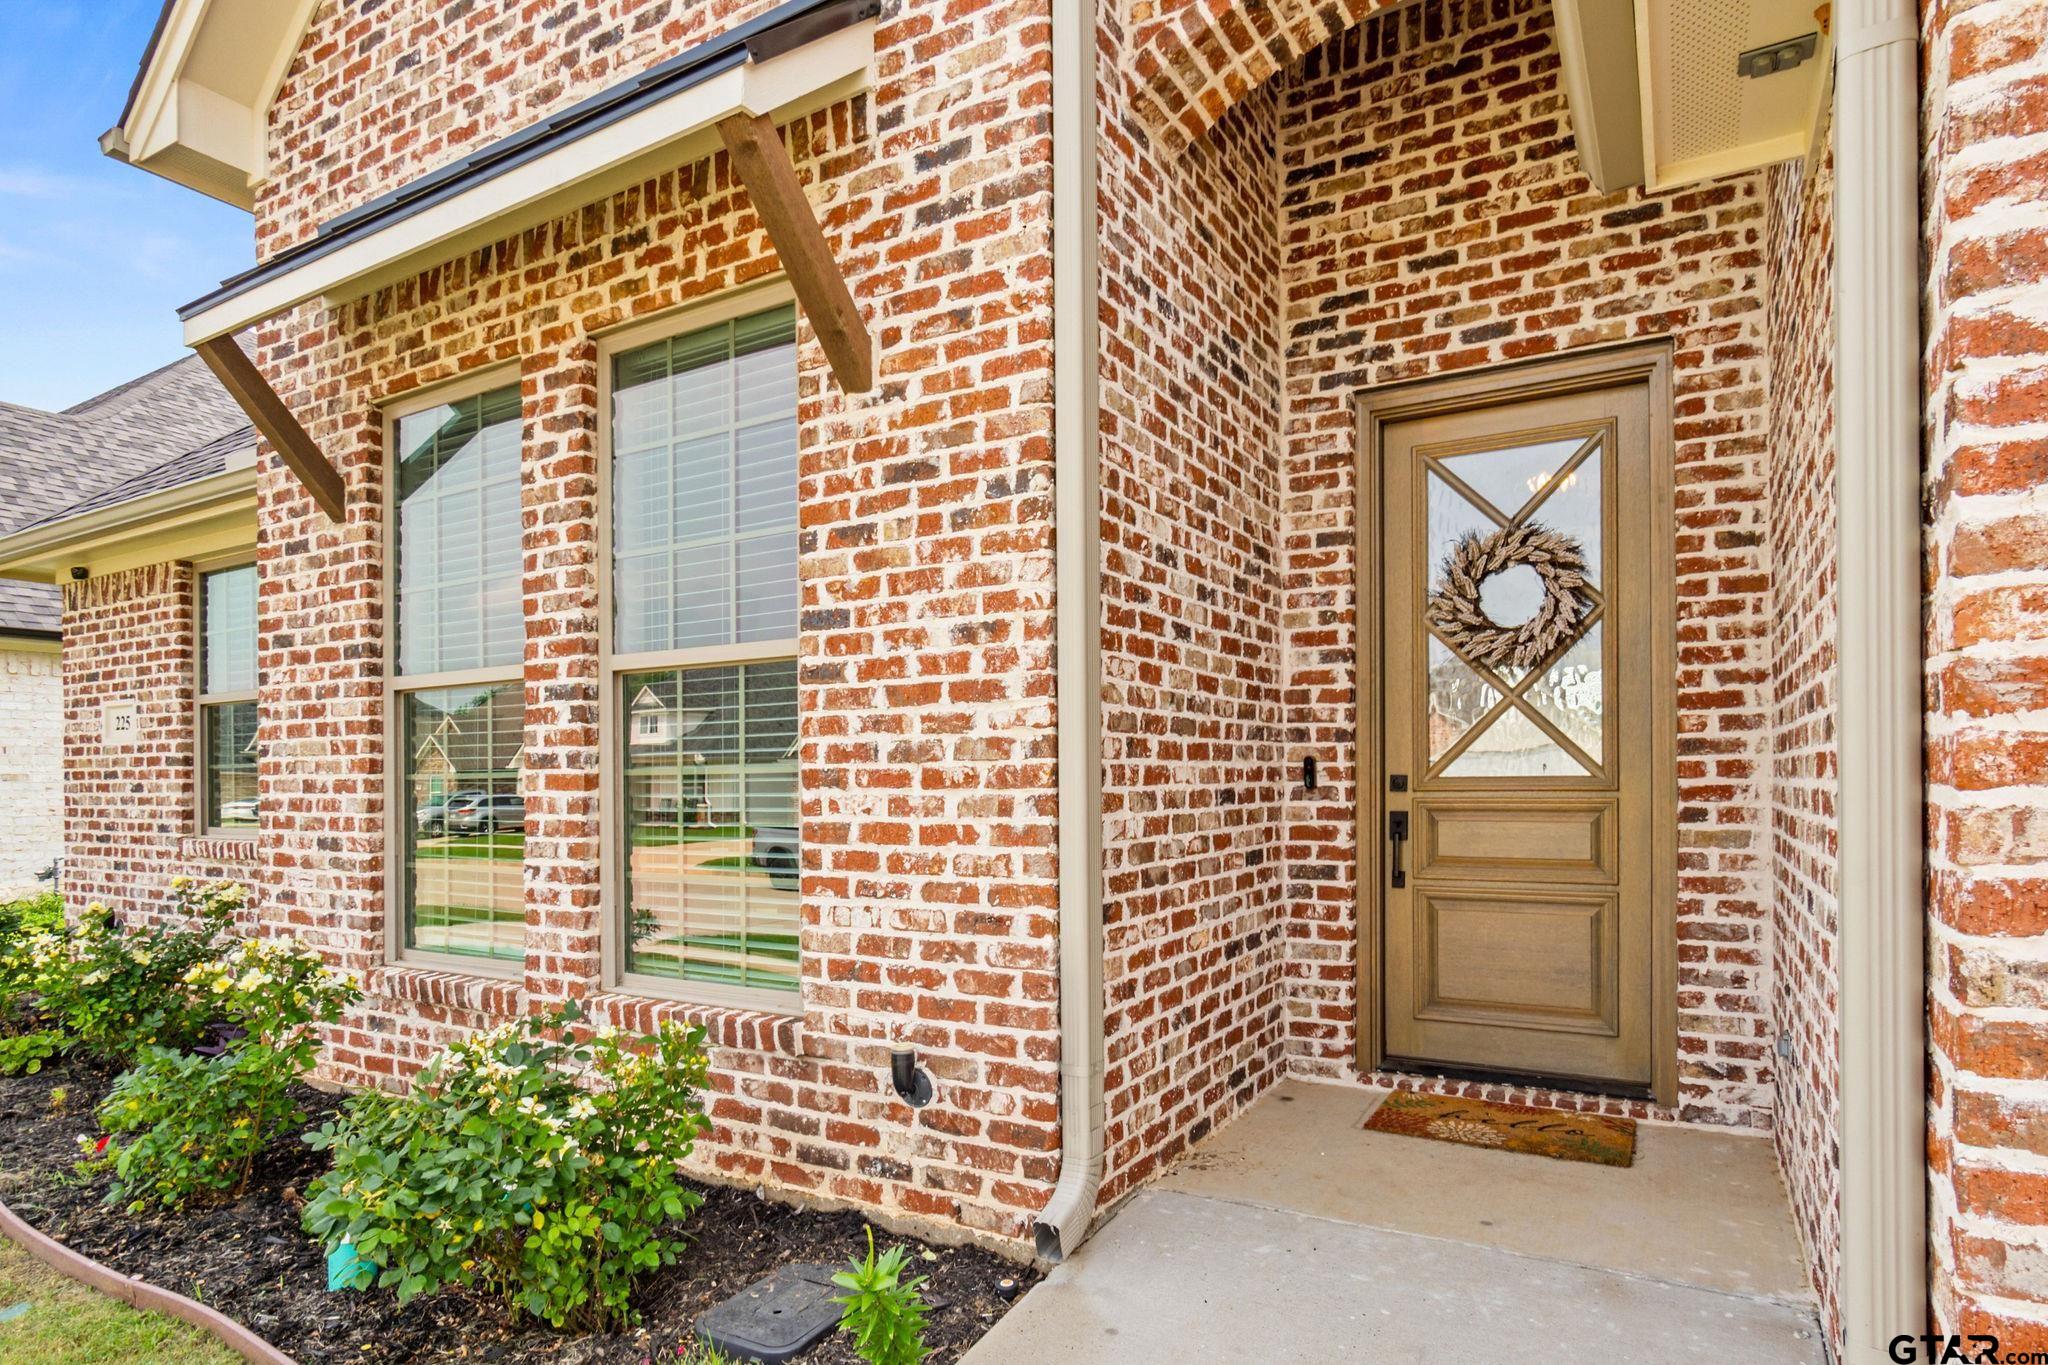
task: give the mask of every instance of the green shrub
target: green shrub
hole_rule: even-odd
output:
[[[232,915],[246,897],[242,886],[225,882],[201,885],[181,876],[172,882],[177,918],[125,930],[102,904],[89,905],[73,926],[27,944],[37,1009],[72,1046],[106,1063],[126,1063],[152,1046],[186,1051],[202,1042],[218,1012],[217,1003],[191,988],[186,976],[192,969],[221,955],[232,941]]]
[[[475,1289],[555,1325],[598,1329],[630,1319],[629,1296],[636,1277],[674,1260],[681,1244],[661,1234],[700,1202],[681,1182],[678,1166],[706,1125],[697,1094],[706,1070],[701,1031],[670,1026],[631,1045],[607,1028],[585,1043],[570,1034],[582,1014],[572,1003],[551,1016],[522,1019],[452,1046],[423,1071],[406,1098],[366,1092],[351,1100],[341,1121],[325,1125],[307,1141],[332,1155],[333,1167],[311,1190],[303,1222],[333,1258],[345,1245],[370,1268],[364,1278],[397,1290],[401,1301],[451,1285]]]
[[[352,980],[329,970],[317,955],[285,940],[243,940],[215,959],[190,965],[179,983],[207,1005],[214,1018],[242,1031],[215,1056],[157,1047],[146,1048],[134,1067],[121,1075],[96,1113],[108,1136],[88,1145],[81,1170],[113,1172],[109,1202],[126,1202],[133,1213],[153,1204],[172,1209],[237,1197],[262,1146],[282,1128],[304,1121],[289,1088],[314,1067],[319,1045],[318,1024],[333,1022],[360,995]]]
[[[44,1062],[62,1050],[67,1040],[62,1033],[46,1029],[32,1029],[28,1031],[0,1036],[0,1075],[35,1074],[40,1071]]]
[[[53,890],[0,903],[0,931],[10,940],[20,934],[32,932],[51,932],[61,928],[64,920],[62,898]]]
[[[54,892],[37,895],[0,904],[0,1034],[10,1035],[40,1030],[41,1015],[34,1007],[37,977],[44,954],[64,929],[62,901]],[[0,1063],[0,1070],[12,1072],[21,1068]]]
[[[872,1227],[867,1229],[868,1251],[866,1258],[852,1257],[847,1269],[833,1275],[833,1282],[849,1293],[835,1301],[842,1305],[841,1330],[853,1334],[856,1353],[869,1365],[920,1365],[927,1353],[923,1340],[926,1309],[920,1291],[927,1278],[902,1279],[908,1254],[900,1245],[877,1258]]]
[[[301,1074],[268,1047],[234,1047],[215,1056],[151,1049],[120,1077],[96,1113],[107,1135],[94,1144],[87,1139],[83,1173],[111,1170],[114,1178],[107,1200],[139,1213],[153,1204],[173,1209],[237,1198],[255,1158],[271,1135],[302,1116],[289,1096],[289,1085]]]

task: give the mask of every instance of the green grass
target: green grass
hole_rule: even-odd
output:
[[[703,934],[660,940],[657,950],[654,945],[636,949],[631,970],[655,977],[720,985],[787,989],[795,995],[795,978],[753,970],[742,964],[698,961],[678,962],[668,954],[689,949],[746,952],[751,958],[795,962],[799,959],[799,943],[796,935],[759,933],[744,936],[733,934]]]
[[[525,835],[513,832],[500,832],[486,836],[481,834],[423,836],[415,846],[420,858],[493,858],[516,861],[524,857]],[[752,828],[741,825],[684,827],[679,833],[676,826],[638,826],[631,831],[631,843],[635,848],[673,847],[683,843],[752,838]]]
[[[631,830],[631,842],[634,847],[671,847],[679,843],[726,839],[752,838],[752,827],[741,825],[683,827],[679,834],[675,825],[640,825]]]
[[[481,834],[470,835],[436,836],[421,839],[416,845],[417,855],[423,859],[468,858],[487,858],[508,861],[522,861],[526,836],[520,833],[500,832],[486,836]]]
[[[27,1312],[0,1324],[0,1361],[8,1365],[122,1365],[147,1361],[152,1365],[229,1365],[240,1358],[199,1329],[159,1314],[141,1312],[49,1270],[12,1243],[0,1241],[0,1310],[26,1302]]]
[[[495,921],[523,927],[523,910],[500,911],[486,907],[431,905],[420,905],[414,913],[415,940],[420,932],[456,925]],[[484,947],[458,943],[417,943],[413,945],[421,950],[449,956],[516,962],[522,960],[523,954],[518,948],[492,950]]]

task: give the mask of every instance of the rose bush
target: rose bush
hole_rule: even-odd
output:
[[[172,1209],[237,1197],[268,1138],[305,1120],[290,1090],[317,1062],[320,1024],[334,1022],[361,994],[354,979],[331,970],[318,955],[288,940],[242,940],[187,968],[179,983],[225,1031],[226,1040],[217,1048],[185,1052],[163,1047],[146,1047],[132,1069],[121,1075],[96,1113],[107,1136],[80,1140],[86,1148],[82,1169],[113,1173],[109,1202],[126,1201],[133,1212],[153,1204]]]
[[[630,1318],[629,1296],[636,1277],[674,1260],[681,1243],[666,1233],[700,1202],[682,1182],[678,1166],[706,1125],[698,1094],[707,1071],[701,1031],[666,1026],[653,1036],[629,1039],[606,1028],[579,1039],[580,1011],[572,1004],[551,1015],[521,1019],[454,1045],[427,1066],[405,1098],[370,1092],[352,1098],[341,1118],[306,1139],[332,1156],[333,1169],[312,1188],[303,1220],[350,1284],[394,1287],[402,1301],[455,1284],[485,1293],[551,1324],[600,1330]]]

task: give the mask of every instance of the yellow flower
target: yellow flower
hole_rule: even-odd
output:
[[[537,1209],[534,1214],[533,1225],[537,1230],[543,1228],[545,1224],[545,1214]]]

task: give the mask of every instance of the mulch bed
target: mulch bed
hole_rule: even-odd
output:
[[[204,1302],[246,1325],[301,1362],[542,1361],[568,1365],[673,1361],[694,1337],[694,1321],[703,1311],[788,1262],[839,1262],[866,1249],[865,1220],[856,1214],[802,1210],[741,1190],[706,1186],[704,1204],[685,1224],[692,1246],[680,1262],[651,1276],[635,1297],[642,1324],[617,1334],[576,1335],[507,1319],[497,1303],[449,1291],[400,1307],[390,1290],[329,1293],[322,1250],[302,1232],[293,1199],[324,1171],[327,1159],[293,1138],[274,1143],[259,1162],[247,1194],[232,1206],[137,1218],[105,1204],[106,1179],[85,1180],[75,1173],[78,1134],[97,1131],[91,1112],[113,1078],[75,1065],[58,1065],[34,1076],[0,1078],[0,1199],[36,1228],[114,1269]],[[978,1248],[929,1245],[877,1229],[876,1245],[910,1245],[913,1273],[926,1274],[932,1361],[956,1361],[1010,1306],[996,1291],[1006,1276],[1028,1288],[1037,1274]],[[807,1365],[858,1365],[847,1338],[833,1332],[800,1358]],[[335,1097],[307,1089],[300,1098],[313,1126],[339,1105]],[[51,1101],[58,1089],[65,1092],[60,1110]]]

